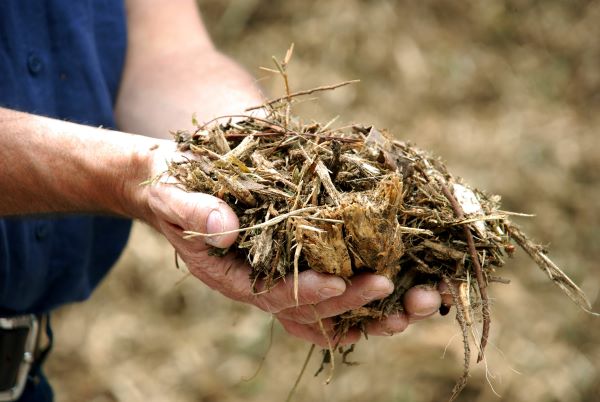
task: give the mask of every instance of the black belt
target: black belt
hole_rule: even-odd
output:
[[[35,314],[4,318],[0,317],[0,401],[16,401],[23,393],[29,372],[36,359],[37,349],[40,333],[40,319]]]

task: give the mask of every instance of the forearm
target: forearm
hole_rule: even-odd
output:
[[[121,130],[162,138],[170,138],[170,131],[191,128],[192,114],[196,114],[198,121],[203,122],[218,116],[243,112],[245,108],[261,103],[263,98],[253,78],[232,60],[215,50],[197,13],[195,3],[190,0],[175,2],[157,0],[147,1],[129,0],[128,5],[128,52],[116,108],[117,123]]]
[[[135,187],[151,173],[147,159],[148,151],[157,140],[81,125],[0,108],[0,205],[0,216],[41,213],[97,212],[138,218],[144,212],[138,210],[135,204]]]

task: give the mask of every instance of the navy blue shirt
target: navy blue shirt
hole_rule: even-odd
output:
[[[113,109],[123,68],[126,44],[126,18],[122,0],[50,0],[42,1],[0,0],[0,106],[13,109],[95,126],[115,127]],[[86,299],[116,260],[124,247],[130,230],[130,221],[119,218],[71,215],[61,216],[16,217],[0,219],[0,316],[46,312],[62,304]]]
[[[0,0],[0,106],[12,109],[94,126],[115,127],[113,109],[123,68],[126,46],[126,18],[122,0],[49,0],[44,1]],[[70,215],[60,216],[15,217],[0,219],[0,317],[28,313],[45,313],[62,304],[86,299],[118,258],[127,240],[131,224],[129,220],[107,217]],[[52,401],[52,390],[38,367],[29,376],[21,401]]]

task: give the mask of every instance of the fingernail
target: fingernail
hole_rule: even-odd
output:
[[[379,282],[381,282],[379,288],[373,288],[364,290],[361,295],[365,300],[369,301],[383,298],[389,295],[393,290],[393,285],[391,281],[385,277],[381,276]]]
[[[318,295],[324,299],[325,299],[337,296],[342,294],[343,293],[343,289],[332,287],[323,287],[318,290]]]
[[[215,209],[215,210],[211,211],[207,219],[206,224],[206,230],[208,234],[218,233],[223,232],[224,228],[223,216],[219,210]],[[205,242],[211,245],[217,245],[220,238],[220,236],[213,236],[211,237],[206,237]]]
[[[362,296],[365,300],[369,301],[373,300],[380,299],[389,295],[391,293],[386,289],[370,289],[362,292]]]
[[[415,316],[418,317],[425,317],[431,315],[439,310],[439,306],[427,306],[429,307],[424,307],[420,309],[417,309],[411,313]]]

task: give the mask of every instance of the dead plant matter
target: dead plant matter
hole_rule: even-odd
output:
[[[459,178],[452,175],[441,160],[372,126],[356,125],[340,129],[330,128],[330,124],[305,123],[289,114],[293,97],[335,87],[330,86],[288,95],[262,105],[263,117],[248,115],[230,116],[198,126],[194,132],[176,132],[175,138],[180,150],[191,153],[190,159],[171,163],[169,173],[188,191],[210,193],[226,201],[239,216],[241,228],[234,252],[241,254],[252,267],[252,280],[261,280],[267,290],[285,276],[310,269],[339,276],[349,281],[360,272],[374,272],[390,278],[396,287],[389,297],[335,317],[336,329],[341,336],[354,326],[364,330],[367,322],[402,310],[402,298],[407,289],[416,285],[444,282],[460,284],[451,287],[457,318],[462,330],[465,347],[465,369],[453,392],[453,399],[465,384],[469,371],[470,349],[468,336],[474,323],[482,322],[478,361],[483,358],[491,321],[487,289],[491,282],[507,283],[495,273],[515,251],[513,242],[522,247],[538,265],[571,299],[588,312],[591,307],[580,289],[547,257],[544,248],[533,243],[508,217],[512,213],[501,210],[498,197],[470,187]],[[187,237],[208,236],[200,233],[187,232]],[[327,350],[325,360],[333,358]]]

